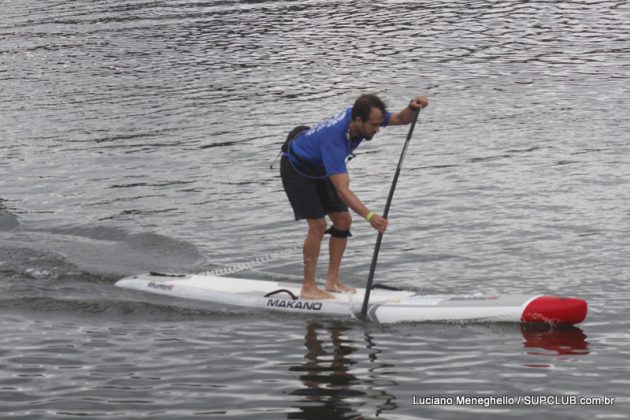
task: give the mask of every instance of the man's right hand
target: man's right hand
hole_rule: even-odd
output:
[[[388,225],[388,220],[377,214],[374,214],[370,219],[370,223],[372,227],[382,234],[385,233],[386,229]]]

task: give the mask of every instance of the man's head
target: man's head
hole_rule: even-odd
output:
[[[386,112],[386,106],[382,100],[377,96],[372,94],[364,94],[357,99],[353,107],[351,116],[352,120],[357,126],[361,136],[366,140],[371,140],[376,133],[378,132],[381,125],[383,123]]]

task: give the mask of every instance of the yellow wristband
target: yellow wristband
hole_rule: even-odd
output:
[[[375,214],[371,211],[369,211],[366,216],[365,219],[368,221],[372,220],[371,219],[374,215]]]

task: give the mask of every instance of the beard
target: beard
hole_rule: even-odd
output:
[[[367,141],[371,141],[373,138],[375,134],[371,134],[363,131],[360,133],[363,138]]]

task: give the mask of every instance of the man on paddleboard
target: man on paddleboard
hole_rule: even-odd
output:
[[[310,299],[329,299],[334,297],[330,292],[357,292],[352,288],[346,286],[339,280],[339,269],[349,236],[352,219],[349,208],[367,220],[373,228],[382,233],[387,229],[387,220],[380,215],[370,211],[349,187],[350,181],[346,163],[353,157],[353,152],[363,140],[370,141],[382,126],[408,124],[412,121],[414,110],[428,106],[428,99],[424,96],[418,96],[411,100],[408,106],[400,112],[388,112],[382,100],[375,95],[367,94],[359,97],[352,106],[336,116],[322,121],[312,128],[300,126],[291,131],[282,149],[281,174],[283,186],[293,209],[296,220],[307,219],[308,231],[304,244],[304,280],[300,297]],[[329,264],[325,290],[319,289],[316,283],[316,268],[322,239],[326,233],[330,233],[329,252]],[[326,215],[331,219],[333,225],[327,230]]]

